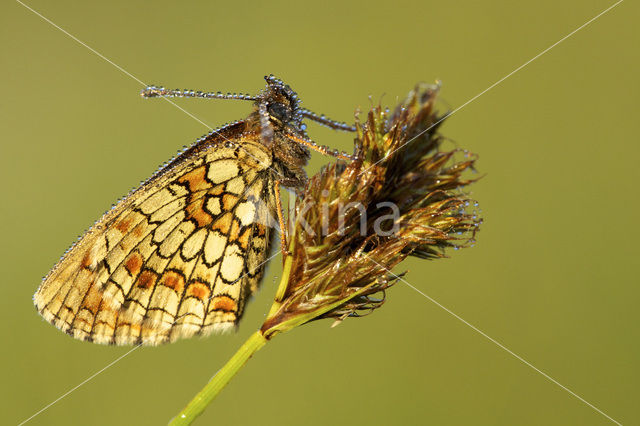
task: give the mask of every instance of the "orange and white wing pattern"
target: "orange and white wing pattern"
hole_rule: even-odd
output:
[[[182,338],[233,328],[240,319],[248,296],[257,289],[270,245],[269,221],[274,213],[273,180],[270,173],[272,154],[255,138],[228,133],[232,143],[215,136],[200,141],[178,157],[104,215],[66,254],[46,277],[34,296],[35,305],[45,319],[75,338],[106,344],[160,344]]]

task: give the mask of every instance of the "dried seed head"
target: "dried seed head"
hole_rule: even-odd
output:
[[[460,248],[470,244],[481,222],[466,207],[478,204],[463,192],[463,188],[475,180],[463,177],[474,165],[476,157],[460,150],[444,152],[439,150],[443,138],[437,131],[444,118],[437,115],[433,109],[439,86],[420,85],[410,92],[406,100],[391,113],[378,106],[370,110],[364,123],[356,122],[355,160],[347,164],[340,162],[327,166],[309,181],[303,195],[296,203],[296,218],[290,238],[290,254],[285,261],[285,273],[274,304],[262,328],[266,337],[315,319],[331,317],[340,321],[350,316],[360,316],[381,306],[385,299],[385,292],[399,277],[390,272],[397,264],[410,255],[426,258],[442,258],[446,247]]]

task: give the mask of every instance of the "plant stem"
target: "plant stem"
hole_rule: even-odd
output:
[[[274,301],[267,315],[267,319],[268,318],[275,314],[282,304],[289,282],[289,278],[293,262],[293,256],[286,256],[284,261],[282,277],[277,289]]]
[[[219,371],[215,375],[207,384],[169,424],[173,426],[180,425],[190,425],[204,410],[238,371],[239,371],[254,353],[267,343],[267,340],[260,331],[256,331],[248,339]]]

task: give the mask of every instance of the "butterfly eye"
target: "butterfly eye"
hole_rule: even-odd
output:
[[[270,116],[275,119],[281,122],[287,122],[291,119],[291,114],[288,108],[283,104],[278,102],[269,104],[267,108]]]

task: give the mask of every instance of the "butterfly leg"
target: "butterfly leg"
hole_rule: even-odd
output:
[[[280,230],[280,237],[281,251],[284,259],[289,253],[288,249],[287,236],[287,227],[285,223],[284,218],[280,196],[280,190],[281,182],[276,180],[274,186],[275,198],[276,204],[276,208]]]
[[[306,146],[311,149],[316,151],[324,155],[330,156],[344,160],[349,161],[353,160],[353,156],[350,155],[344,152],[341,152],[336,149],[333,150],[326,146],[319,145],[310,139],[289,133],[287,133],[286,137],[293,141]]]

